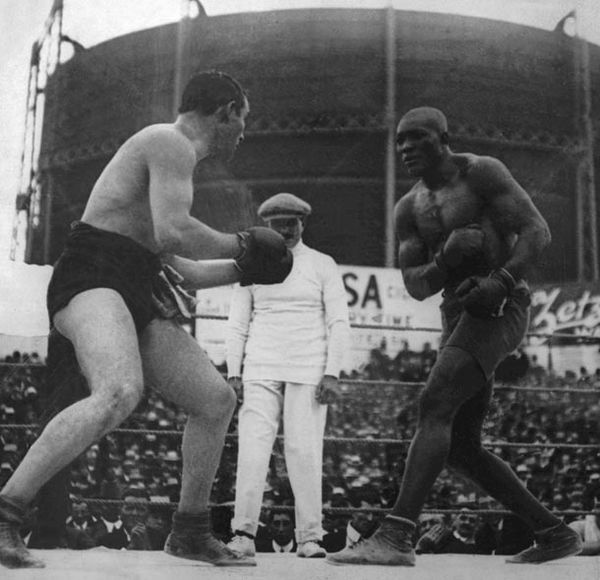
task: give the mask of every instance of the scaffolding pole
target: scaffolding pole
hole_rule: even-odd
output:
[[[589,44],[580,31],[580,20],[583,13],[584,1],[580,0],[575,16],[577,31],[574,39],[576,106],[576,126],[582,149],[581,156],[577,159],[576,176],[577,245],[578,282],[598,282],[600,278],[599,269],[596,190],[595,181],[594,156],[594,131],[592,121],[592,101]]]
[[[391,268],[395,267],[395,249],[394,212],[396,189],[396,104],[396,31],[395,12],[391,3],[386,9],[385,16],[386,90],[386,108],[385,112],[386,136],[385,183],[385,266]]]
[[[19,189],[16,197],[15,222],[11,244],[11,259],[15,259],[20,237],[20,225],[22,213],[25,212],[25,246],[24,257],[26,262],[31,262],[33,249],[33,238],[42,216],[42,202],[46,212],[51,211],[51,200],[41,200],[41,178],[38,165],[41,140],[41,126],[39,119],[50,69],[56,66],[60,59],[60,47],[62,30],[63,0],[55,0],[44,25],[43,31],[38,41],[33,44],[29,72],[23,142],[22,147]],[[48,230],[44,239],[44,255],[47,255],[47,245],[50,241]],[[56,43],[54,53],[52,43],[53,39]],[[58,34],[54,34],[58,24]]]

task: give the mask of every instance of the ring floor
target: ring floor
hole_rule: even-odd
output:
[[[573,557],[538,565],[522,565],[506,564],[502,556],[440,555],[422,555],[417,557],[417,565],[412,568],[404,568],[380,566],[334,566],[321,559],[312,560],[299,558],[292,554],[256,554],[257,567],[234,567],[222,568],[173,557],[159,551],[118,551],[101,548],[83,551],[63,550],[32,550],[34,554],[45,561],[47,568],[39,569],[9,570],[0,566],[0,579],[6,580],[231,580],[454,580],[600,580],[600,557]]]

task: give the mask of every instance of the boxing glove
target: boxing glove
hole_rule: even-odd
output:
[[[442,248],[435,256],[436,264],[443,270],[454,269],[461,265],[465,259],[472,258],[483,253],[485,235],[479,224],[471,224],[464,227],[453,230],[450,234]]]
[[[275,284],[283,282],[290,272],[293,264],[293,258],[292,254],[285,244],[284,239],[280,234],[268,228],[262,227],[252,227],[247,230],[237,233],[241,249],[240,253],[235,260],[236,267],[243,274],[239,283],[243,286],[254,284]]]
[[[502,316],[504,307],[516,284],[515,279],[507,270],[501,268],[491,273],[488,277],[472,276],[463,281],[456,289],[456,294],[467,312],[471,315],[478,318],[496,318]]]

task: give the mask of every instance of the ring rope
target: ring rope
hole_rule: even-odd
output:
[[[576,342],[589,342],[593,344],[600,344],[600,336],[584,335],[578,335],[556,332],[558,333],[527,332],[526,337],[546,338],[550,341],[556,339],[574,340]],[[424,332],[441,333],[441,328],[429,327],[419,327],[373,324],[365,324],[351,323],[349,327],[358,329],[381,330]],[[218,320],[227,321],[228,317],[224,315],[211,315],[194,313],[191,318],[195,319]]]
[[[540,393],[547,392],[559,392],[581,394],[597,393],[599,390],[593,387],[584,388],[546,387],[523,387],[500,383],[494,386],[494,390],[506,390],[526,392],[536,392]],[[339,382],[345,385],[384,386],[403,388],[423,388],[427,383],[423,382],[368,379],[352,379],[340,378]],[[43,368],[47,365],[36,363],[8,363],[0,362],[0,367],[26,367]]]
[[[322,506],[322,512],[332,514],[344,514],[367,513],[385,515],[393,511],[389,508],[371,507],[338,507]],[[133,498],[126,503],[144,505],[152,507],[169,508],[177,509],[178,504],[175,502],[158,500],[149,502]],[[578,510],[557,510],[552,512],[556,516],[563,517],[593,515],[600,516],[600,511]],[[502,516],[515,515],[514,512],[503,509],[470,509],[471,512],[477,515],[493,515]],[[449,515],[461,513],[464,508],[424,508],[421,513],[426,514],[432,514]],[[82,500],[91,505],[120,505],[124,503],[124,500],[105,499],[84,497]],[[270,511],[293,511],[296,507],[292,505],[273,505],[265,508]],[[211,502],[208,504],[208,508],[225,507],[234,507],[233,501],[219,503]]]
[[[482,446],[489,447],[539,449],[600,449],[600,444],[569,443],[484,441]],[[349,443],[359,445],[377,444],[382,445],[409,445],[413,439],[340,437],[326,436],[323,442],[334,443]],[[526,392],[583,394],[596,393],[598,389],[592,388],[536,387],[522,387],[503,384],[498,384],[494,389]],[[401,388],[421,388],[426,384],[422,382],[342,379],[343,385],[375,386]],[[322,513],[341,514],[368,513],[384,515],[390,512],[389,508],[375,507],[335,507],[323,506]],[[182,437],[183,430],[121,429],[111,431],[116,435],[151,435],[173,437]],[[547,338],[550,343],[554,339],[564,338],[578,342],[600,343],[600,337],[570,335],[558,333],[554,334],[528,333],[527,337],[538,337]],[[393,326],[351,324],[352,328],[375,329],[380,330],[440,332],[437,328],[412,328]],[[559,517],[577,517],[592,514],[600,517],[600,512],[585,510],[563,510],[552,512]],[[45,368],[46,364],[27,362],[9,363],[0,361],[0,367],[11,368]],[[501,516],[512,515],[512,511],[500,509],[471,509],[473,513],[480,515],[492,515]],[[112,500],[96,498],[83,498],[89,505],[122,505],[124,500]],[[40,426],[36,424],[4,424],[0,429],[15,430],[38,430]],[[461,508],[430,509],[424,508],[422,514],[455,514],[460,512]],[[159,500],[150,502],[151,507],[176,509],[177,503]],[[225,316],[194,315],[194,318],[221,320],[228,320]],[[234,502],[210,503],[208,507],[231,507]],[[276,505],[268,509],[294,511],[294,506],[282,506]],[[237,440],[238,434],[227,434],[226,439]],[[277,440],[284,440],[284,435],[276,435]]]
[[[526,448],[537,449],[545,448],[586,449],[596,449],[600,450],[600,444],[536,442],[516,442],[494,441],[486,441],[482,443],[484,447]],[[347,443],[367,445],[373,444],[386,445],[409,445],[413,439],[351,437],[325,436],[323,442],[334,443]],[[151,435],[173,437],[180,437],[184,434],[182,430],[162,430],[140,429],[117,428],[109,433],[116,435]],[[0,427],[1,429],[28,430],[34,430],[39,428],[39,424],[5,424]],[[225,436],[228,440],[237,440],[239,435],[230,433]],[[284,435],[277,434],[275,438],[279,441],[284,441]]]

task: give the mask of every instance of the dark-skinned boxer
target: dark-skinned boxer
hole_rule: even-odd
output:
[[[521,343],[528,326],[530,297],[525,275],[551,240],[547,225],[527,194],[498,159],[466,153],[456,154],[450,150],[446,117],[438,109],[423,107],[408,111],[397,127],[397,150],[410,175],[420,179],[395,207],[395,226],[399,244],[399,263],[407,290],[418,301],[443,291],[440,353],[420,397],[417,428],[411,444],[399,495],[390,513],[370,539],[327,557],[333,564],[372,564],[414,566],[415,560],[412,539],[417,518],[438,475],[446,464],[469,478],[519,516],[534,530],[536,545],[506,560],[513,563],[538,563],[577,554],[582,548],[578,536],[527,491],[510,467],[481,445],[481,429],[490,401],[495,367]]]

